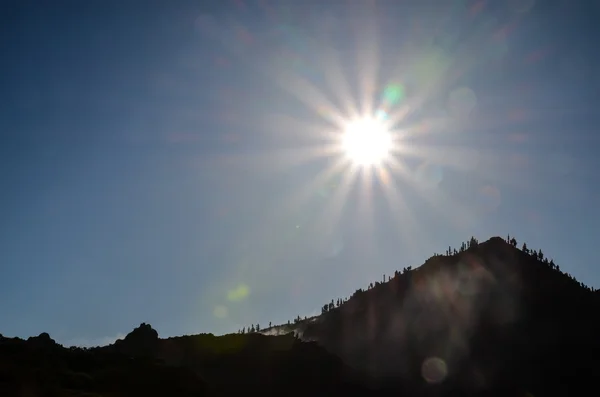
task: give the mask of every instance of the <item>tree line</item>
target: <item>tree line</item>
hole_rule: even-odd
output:
[[[412,271],[412,266],[406,266],[401,271],[396,270],[393,276],[383,274],[382,279],[374,282],[369,283],[366,289],[359,288],[354,292],[350,298],[346,297],[333,299],[321,307],[321,315],[325,314],[335,309],[340,307],[350,299],[380,285],[402,276]],[[536,250],[529,248],[524,241],[520,249],[524,253],[534,258],[551,269],[564,275],[582,288],[592,292],[597,290],[582,283],[569,273],[563,272],[557,264],[551,259],[545,256],[541,249]],[[447,257],[456,255],[477,248],[479,244],[479,240],[472,236],[469,240],[462,242],[458,248],[448,247],[444,254],[434,253],[432,257]],[[260,324],[252,324],[237,331],[240,333],[248,333],[261,332]],[[518,249],[518,243],[516,239],[509,234],[504,241]],[[306,316],[302,319],[299,315],[294,320],[294,325],[309,319]],[[267,329],[273,328],[271,321]],[[292,323],[288,320],[287,324],[289,327]],[[274,326],[277,327],[285,326],[284,324]]]

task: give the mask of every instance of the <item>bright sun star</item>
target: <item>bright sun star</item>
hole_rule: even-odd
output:
[[[343,149],[349,159],[356,164],[362,166],[380,165],[388,156],[392,147],[392,138],[390,133],[382,123],[372,118],[362,118],[351,122],[347,126],[342,137],[342,143]]]

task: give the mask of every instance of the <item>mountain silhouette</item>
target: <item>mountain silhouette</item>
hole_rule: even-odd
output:
[[[542,396],[587,393],[597,388],[595,379],[600,367],[600,323],[597,319],[600,307],[599,293],[566,274],[540,251],[531,250],[524,244],[520,250],[515,239],[494,237],[481,244],[474,238],[457,249],[448,248],[445,255],[434,255],[418,268],[407,268],[354,293],[352,297],[325,304],[321,316],[304,320],[297,317],[293,324],[266,328],[265,333],[291,332],[276,337],[253,332],[218,336],[203,334],[162,339],[150,325],[143,323],[124,338],[111,345],[89,349],[61,347],[46,333],[25,340],[0,336],[0,396],[224,396],[255,392],[265,395],[299,395],[514,396]]]
[[[209,334],[150,340],[149,336],[158,335],[148,324],[142,324],[123,339],[112,345],[88,349],[63,347],[55,343],[39,345],[32,337],[26,341],[16,338],[0,338],[0,396],[165,396],[209,396],[236,395],[241,392],[254,391],[269,395],[330,395],[339,393],[366,395],[369,390],[354,379],[357,375],[339,359],[314,343],[303,342],[292,335],[268,336],[257,334],[215,336]],[[147,346],[153,354],[143,350]]]
[[[454,254],[450,248],[446,255],[435,255],[417,269],[398,273],[386,283],[378,283],[367,291],[358,291],[352,298],[306,325],[302,336],[317,341],[353,367],[365,371],[375,378],[403,384],[405,388],[420,394],[433,390],[478,393],[509,389],[513,393],[555,394],[559,391],[572,393],[575,387],[585,390],[594,386],[595,373],[600,366],[599,349],[600,323],[597,318],[599,307],[598,294],[559,269],[553,262],[544,258],[542,252],[516,249],[516,240],[494,237],[480,245],[474,238]]]

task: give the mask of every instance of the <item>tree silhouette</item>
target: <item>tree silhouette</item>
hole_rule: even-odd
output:
[[[331,301],[323,305],[321,309],[321,315],[324,315],[333,310],[340,307],[350,299],[359,298],[361,294],[365,293],[369,290],[378,288],[383,284],[392,282],[392,280],[401,279],[407,276],[413,269],[411,265],[398,270],[394,270],[394,276],[388,276],[386,281],[386,275],[382,274],[382,281],[369,282],[366,290],[359,288],[348,298],[341,298],[331,299]],[[546,257],[541,250],[531,250],[524,241],[521,249],[523,252],[548,267],[558,272],[563,274],[553,260]],[[456,255],[479,246],[479,241],[472,235],[466,242],[462,242],[459,249],[453,249],[450,245],[446,251],[446,256]],[[578,281],[570,274],[565,274],[569,280],[573,281],[582,287],[587,290],[595,290]],[[517,240],[509,234],[506,236],[506,243],[516,248],[517,246]],[[258,324],[256,326],[248,327],[247,332],[259,332],[260,328]],[[294,324],[300,324],[303,318],[299,314],[294,320]],[[440,254],[434,253],[432,257],[440,257]],[[288,320],[286,325],[290,325],[290,320]],[[269,328],[273,324],[269,321]],[[306,315],[303,320],[307,320]],[[246,329],[242,329],[243,334]]]
[[[478,245],[478,240],[473,236],[472,236],[469,241],[468,244],[468,249],[476,248]]]

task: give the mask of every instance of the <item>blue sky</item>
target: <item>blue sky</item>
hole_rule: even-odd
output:
[[[62,2],[12,2],[0,12],[0,71],[0,334],[25,337],[46,331],[64,344],[103,344],[144,322],[151,323],[162,336],[233,331],[252,323],[278,323],[317,312],[325,301],[344,296],[407,265],[417,266],[430,256],[475,235],[481,240],[509,233],[533,248],[540,248],[565,270],[592,287],[600,287],[596,245],[600,235],[598,135],[600,78],[594,40],[599,2],[541,1],[396,1],[300,2],[239,0],[208,6],[196,1]],[[343,120],[376,114],[378,108],[401,148],[383,168],[334,167],[346,159],[342,151],[324,151],[341,135]]]

